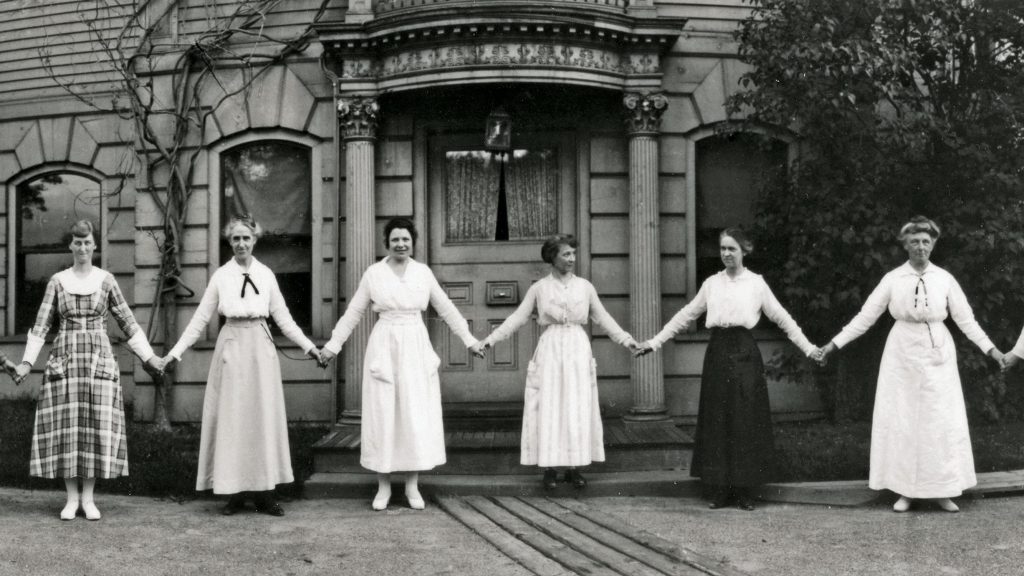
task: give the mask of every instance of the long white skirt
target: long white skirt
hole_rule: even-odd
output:
[[[889,335],[881,362],[873,415],[869,485],[873,490],[887,489],[909,498],[940,498],[957,496],[976,483],[973,457],[964,402],[953,340],[945,324],[938,322],[929,324],[897,321]]]
[[[576,324],[554,324],[548,326],[540,337],[533,358],[529,363],[526,382],[521,449],[521,464],[545,467],[566,466],[584,466],[595,461],[604,461],[603,430],[599,408],[596,367],[589,338],[581,326]]]
[[[272,490],[277,484],[293,482],[283,388],[278,357],[264,320],[228,320],[220,331],[210,368],[205,394],[196,490],[212,489],[215,494],[234,494],[239,492]]]
[[[361,466],[379,473],[428,470],[446,462],[439,376],[440,359],[431,346],[427,330],[418,311],[407,313],[382,313],[369,338],[363,369],[361,436]]]

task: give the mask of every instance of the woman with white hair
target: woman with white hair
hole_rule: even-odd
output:
[[[967,337],[985,353],[1001,363],[1003,356],[978,324],[962,289],[950,273],[930,262],[930,255],[940,235],[937,224],[924,216],[916,216],[902,227],[898,237],[909,257],[906,263],[886,274],[855,317],[818,355],[820,361],[866,332],[887,309],[896,321],[888,337],[881,361],[873,412],[869,486],[873,490],[889,489],[900,496],[892,508],[897,512],[906,512],[914,499],[933,499],[943,509],[952,513],[960,510],[951,499],[976,483],[971,443],[953,339],[944,322],[950,315]]]
[[[247,498],[251,497],[258,512],[280,517],[285,513],[273,496],[276,485],[293,482],[283,388],[279,360],[266,318],[271,317],[285,336],[313,358],[320,360],[319,352],[292,318],[273,272],[253,256],[253,250],[263,229],[249,214],[231,218],[222,231],[233,251],[233,258],[214,272],[196,311],[176,344],[164,359],[165,367],[171,367],[202,336],[207,325],[218,313],[226,318],[220,330],[210,366],[204,401],[196,489],[231,496],[221,513],[231,515],[243,509]]]

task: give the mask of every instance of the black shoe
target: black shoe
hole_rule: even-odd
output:
[[[737,507],[742,510],[747,511],[751,511],[755,510],[755,506],[752,499],[748,496],[742,496],[737,499]]]
[[[718,509],[728,507],[733,501],[731,490],[728,488],[717,488],[712,490],[711,495],[711,499],[708,506],[711,509]]]
[[[545,490],[554,490],[557,486],[558,479],[557,478],[557,470],[549,468],[544,471],[542,483]]]
[[[236,494],[231,496],[226,504],[221,511],[222,515],[228,516],[233,515],[245,509],[245,498],[240,494]]]
[[[284,509],[278,504],[274,498],[273,493],[268,491],[261,494],[254,499],[257,512],[273,516],[279,517],[284,515]]]
[[[580,472],[577,469],[571,468],[565,472],[564,481],[571,484],[575,489],[582,489],[587,486],[587,482]]]

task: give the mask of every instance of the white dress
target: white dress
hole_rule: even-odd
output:
[[[949,314],[968,338],[985,353],[994,347],[977,322],[962,290],[951,274],[931,263],[920,275],[907,263],[887,274],[868,298],[860,312],[833,340],[837,347],[842,347],[868,330],[887,308],[896,321],[888,337],[881,361],[873,415],[869,485],[874,490],[888,489],[908,498],[941,498],[959,496],[963,490],[977,484],[965,407],[957,364],[954,340],[943,322]]]
[[[370,335],[363,366],[361,434],[361,466],[379,473],[428,470],[446,462],[439,376],[440,359],[431,345],[422,314],[430,303],[449,327],[468,347],[477,343],[466,322],[439,284],[428,266],[410,259],[403,275],[399,277],[390,267],[385,259],[367,268],[344,314],[337,323],[324,349],[339,354],[344,343],[369,308],[380,315]]]
[[[604,461],[603,431],[599,407],[596,368],[589,337],[582,327],[590,319],[603,328],[614,342],[624,345],[632,339],[604,309],[593,286],[586,280],[573,276],[564,284],[550,275],[535,282],[527,292],[522,303],[486,340],[491,343],[503,340],[525,324],[536,308],[538,324],[544,328],[527,371],[521,444],[521,464],[545,467],[566,466],[584,466],[594,461]]]
[[[227,319],[221,327],[211,363],[205,391],[196,489],[222,494],[271,490],[278,484],[293,482],[283,387],[277,352],[266,322],[267,316],[272,317],[282,333],[306,352],[315,347],[292,319],[272,271],[254,258],[246,272],[233,258],[214,272],[195,313],[170,354],[177,359],[202,336],[208,323],[218,312]],[[252,283],[243,288],[247,273]]]

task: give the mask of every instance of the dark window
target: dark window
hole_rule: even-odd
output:
[[[97,230],[102,230],[101,215],[101,192],[99,183],[86,177],[68,173],[50,173],[22,183],[16,189],[16,208],[19,219],[16,231],[15,333],[25,333],[32,327],[49,279],[53,274],[71,266],[73,262],[69,247],[71,226],[79,220],[89,219]],[[97,244],[96,255],[99,256],[101,239],[98,234],[94,239]]]
[[[723,229],[739,225],[750,232],[754,224],[760,192],[767,182],[785,171],[787,159],[786,143],[754,134],[742,133],[725,136],[714,136],[699,141],[696,148],[697,266],[697,285],[723,268],[719,253],[719,234]]]
[[[308,147],[284,141],[268,140],[233,147],[221,155],[221,229],[234,215],[251,214],[265,231],[254,249],[254,256],[274,272],[290,312],[299,326],[308,333],[311,325],[312,311],[311,165],[311,153]],[[233,254],[227,241],[222,238],[220,260],[223,265]]]

